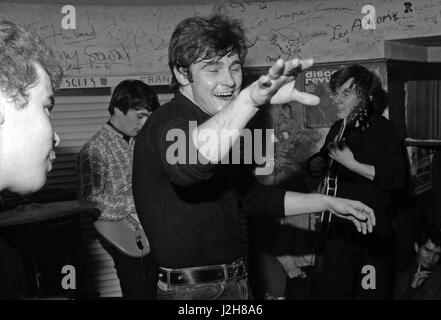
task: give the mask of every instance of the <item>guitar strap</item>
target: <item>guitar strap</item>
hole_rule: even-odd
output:
[[[340,128],[339,134],[336,136],[336,140],[335,143],[339,143],[340,142],[342,138],[346,127],[347,121],[347,119],[345,118],[342,123],[341,127]]]

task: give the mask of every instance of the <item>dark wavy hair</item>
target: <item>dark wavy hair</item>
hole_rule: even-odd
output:
[[[237,53],[241,62],[243,62],[247,53],[247,46],[245,32],[241,22],[223,15],[216,14],[206,18],[200,17],[193,17],[185,19],[177,25],[172,35],[169,45],[169,66],[172,73],[172,87],[175,89],[180,86],[174,74],[174,68],[179,71],[183,70],[192,82],[192,78],[189,69],[190,65],[205,60],[218,60],[225,56],[230,56]]]
[[[441,232],[439,231],[424,231],[418,237],[416,243],[417,241],[418,246],[422,246],[426,244],[429,240],[437,247],[441,247]]]
[[[54,90],[59,86],[63,74],[62,69],[49,46],[45,43],[41,37],[29,29],[11,22],[0,19],[0,90],[9,98],[14,101],[17,106],[21,108],[25,107],[28,103],[29,95],[29,89],[36,85],[37,75],[34,63],[39,63],[48,74]]]
[[[113,115],[114,113],[114,109],[117,108],[121,110],[125,115],[129,109],[134,109],[136,110],[145,109],[151,112],[155,110],[159,107],[159,103],[157,95],[150,86],[139,80],[128,79],[121,82],[117,85],[113,91],[108,109],[110,114]]]
[[[334,72],[330,78],[329,87],[332,93],[335,93],[345,82],[353,77],[352,86],[361,102],[367,105],[367,111],[369,119],[373,114],[381,115],[387,106],[388,99],[386,91],[382,87],[381,81],[375,73],[362,66],[357,64],[347,66],[343,67]]]

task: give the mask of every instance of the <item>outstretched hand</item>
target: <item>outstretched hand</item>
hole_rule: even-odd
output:
[[[352,200],[340,198],[329,197],[329,211],[339,217],[352,221],[356,227],[358,231],[364,234],[368,232],[371,233],[376,223],[375,216],[373,210],[359,201]]]
[[[320,101],[319,97],[311,94],[299,91],[294,88],[296,76],[303,70],[312,66],[313,64],[313,59],[300,60],[296,58],[292,60],[286,61],[279,59],[269,70],[267,74],[263,75],[248,88],[251,100],[256,107],[267,103],[276,104],[281,104],[288,103],[292,101],[297,101],[303,104],[310,105],[317,105]]]

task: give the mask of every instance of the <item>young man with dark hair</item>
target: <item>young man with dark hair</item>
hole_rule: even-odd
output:
[[[248,299],[247,269],[244,260],[246,253],[242,242],[240,215],[243,210],[256,214],[265,214],[277,217],[321,211],[326,208],[353,221],[360,232],[371,232],[376,220],[371,209],[359,202],[319,195],[310,195],[288,192],[258,184],[244,166],[228,163],[231,147],[239,139],[240,133],[262,105],[266,103],[286,103],[293,100],[312,105],[318,103],[317,97],[295,90],[294,83],[296,73],[313,65],[312,60],[277,61],[267,73],[242,91],[242,68],[247,50],[244,31],[239,22],[220,15],[215,15],[209,18],[197,17],[189,18],[178,24],[172,36],[169,47],[169,64],[178,88],[175,98],[163,106],[151,116],[139,134],[135,147],[133,182],[135,204],[143,226],[148,234],[152,249],[159,266],[158,299]],[[246,142],[243,146],[245,155],[250,149]],[[177,162],[175,157],[176,151],[180,155]]]
[[[381,81],[375,73],[360,65],[350,65],[338,69],[331,77],[329,85],[338,120],[330,129],[324,145],[319,152],[310,159],[309,164],[312,175],[316,177],[323,177],[331,158],[337,181],[337,196],[360,201],[370,206],[375,212],[377,224],[374,233],[362,237],[344,220],[337,217],[332,219],[324,246],[323,255],[323,268],[318,278],[316,296],[320,299],[384,299],[391,281],[389,264],[392,241],[392,227],[387,209],[389,204],[392,191],[401,188],[405,178],[405,165],[402,143],[396,130],[392,123],[381,115],[387,106],[387,95],[381,85]],[[363,279],[370,276],[369,280],[363,285]]]
[[[439,262],[441,255],[441,232],[437,231],[426,232],[421,233],[414,245],[416,255],[416,259],[415,263],[412,267],[398,275],[395,285],[395,299],[400,300],[441,300],[441,266]]]
[[[143,125],[152,112],[159,107],[157,95],[148,85],[138,80],[125,80],[116,86],[113,92],[109,106],[110,119],[82,148],[77,159],[77,165],[80,185],[79,198],[98,202],[96,207],[100,212],[99,220],[120,221],[130,216],[137,221],[137,216],[132,194],[132,173],[133,151],[136,136]],[[141,258],[132,257],[118,250],[115,245],[106,246],[113,259],[120,282],[123,297],[127,299],[154,299],[156,292],[156,269],[150,254]]]
[[[53,90],[59,85],[62,75],[62,70],[50,49],[38,35],[31,31],[8,21],[0,20],[0,191],[7,190],[23,194],[34,192],[41,188],[46,181],[47,173],[52,169],[52,163],[55,158],[54,148],[59,142],[59,138],[53,130],[49,117],[54,104]],[[0,299],[14,299],[26,296],[23,267],[19,258],[4,242],[0,241]]]

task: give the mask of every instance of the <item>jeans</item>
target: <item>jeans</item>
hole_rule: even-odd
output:
[[[243,279],[230,280],[226,282],[217,282],[202,284],[171,286],[170,287],[165,283],[161,281],[158,282],[157,295],[158,300],[247,300],[251,298],[249,285],[247,277]]]

